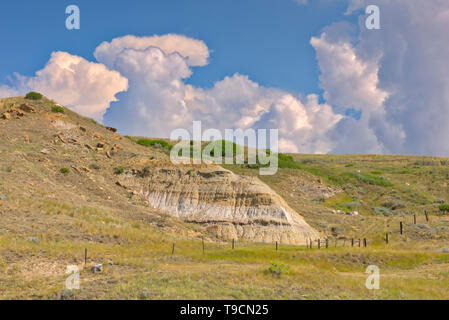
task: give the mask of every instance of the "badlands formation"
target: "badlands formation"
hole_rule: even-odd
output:
[[[127,174],[123,181],[126,186],[136,191],[142,197],[147,200],[150,206],[176,216],[185,221],[198,223],[206,225],[208,230],[219,238],[227,240],[236,239],[259,242],[278,242],[291,244],[306,244],[310,239],[314,240],[319,238],[319,233],[307,224],[302,217],[289,207],[284,200],[265,184],[255,177],[237,175],[216,165],[204,165],[200,167],[180,166],[172,166],[169,162],[159,163],[151,168],[146,168],[144,172],[138,172],[134,171]]]

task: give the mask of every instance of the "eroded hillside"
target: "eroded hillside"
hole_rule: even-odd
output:
[[[28,211],[36,205],[22,203],[21,198],[31,199],[38,194],[49,201],[62,201],[76,204],[109,208],[122,217],[129,215],[138,216],[143,219],[170,220],[163,226],[170,231],[183,234],[192,234],[191,225],[186,226],[180,221],[193,222],[201,225],[195,229],[208,231],[203,235],[225,240],[238,239],[252,241],[304,244],[319,237],[319,233],[312,228],[272,190],[255,177],[241,177],[220,167],[211,165],[191,166],[175,166],[170,163],[167,155],[154,149],[141,146],[115,132],[114,128],[106,128],[89,119],[84,118],[47,99],[34,101],[21,98],[1,100],[3,118],[0,124],[3,140],[1,152],[3,169],[2,191],[8,198],[15,198],[22,204],[15,207],[13,201],[7,201],[10,211]],[[30,226],[25,223],[18,223],[20,214],[4,214],[2,228],[16,228],[17,233]],[[59,223],[50,223],[57,233],[61,230]],[[41,232],[50,226],[43,226]],[[35,228],[32,233],[39,231]]]

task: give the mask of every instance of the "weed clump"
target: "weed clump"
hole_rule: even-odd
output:
[[[117,166],[119,167],[114,168],[114,174],[118,175],[123,174],[125,170],[122,166]]]
[[[290,270],[290,269],[287,265],[280,263],[275,262],[271,262],[269,267],[266,269],[266,273],[279,277],[284,274],[289,274]]]
[[[60,171],[62,174],[67,175],[70,171],[70,169],[68,168],[61,168]]]
[[[64,113],[64,108],[55,105],[55,106],[52,107],[51,111],[55,113]]]

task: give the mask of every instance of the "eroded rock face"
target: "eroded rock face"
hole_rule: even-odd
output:
[[[210,230],[220,238],[227,239],[243,239],[251,241],[270,242],[278,241],[282,243],[299,244],[305,244],[307,239],[317,239],[320,235],[305,222],[303,218],[287,205],[283,199],[256,177],[239,176],[218,166],[187,167],[157,166],[132,174],[127,174],[124,181],[125,185],[139,191],[139,195],[147,200],[150,206],[176,216],[186,221],[206,224]]]

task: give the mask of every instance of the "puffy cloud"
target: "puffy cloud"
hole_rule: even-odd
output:
[[[111,101],[116,101],[115,95],[121,91],[127,90],[128,86],[128,81],[116,71],[108,70],[104,65],[96,63],[90,62],[80,57],[63,52],[54,52],[45,67],[41,70],[37,71],[34,77],[28,77],[17,75],[13,85],[15,89],[11,89],[17,94],[23,94],[28,91],[32,90],[40,92],[46,96],[63,104],[81,114],[101,120]]]
[[[102,61],[107,65],[112,67],[117,56],[124,50],[132,48],[136,50],[144,50],[150,47],[156,47],[163,51],[166,54],[178,53],[186,59],[189,66],[203,66],[208,63],[209,53],[208,48],[203,41],[175,34],[168,34],[163,36],[139,37],[131,35],[113,39],[111,42],[104,42],[97,47],[94,54],[98,61]]]
[[[360,121],[344,120],[337,125],[340,130],[332,132],[334,140],[338,140],[334,152],[340,152],[350,150],[358,152],[369,152],[376,150],[386,153],[405,153],[449,156],[449,145],[445,140],[449,133],[449,128],[446,124],[449,116],[449,65],[446,60],[449,55],[449,34],[444,31],[449,29],[449,2],[439,0],[395,1],[381,0],[376,3],[380,7],[381,23],[381,30],[366,30],[364,26],[365,14],[360,17],[360,33],[357,39],[351,39],[350,32],[342,32],[341,25],[332,25],[318,38],[312,38],[311,42],[316,50],[321,72],[321,85],[325,92],[326,101],[342,110],[351,108],[361,110],[362,114]],[[364,0],[349,0],[348,15],[364,8],[371,3]],[[351,138],[347,133],[352,131],[359,133]]]
[[[381,11],[381,30],[364,30],[364,12],[360,17],[360,32],[355,34],[356,28],[348,23],[338,23],[325,28],[321,35],[311,38],[321,72],[320,85],[323,90],[325,103],[320,103],[317,95],[297,95],[261,86],[244,75],[235,74],[217,82],[209,89],[198,88],[185,83],[192,73],[192,66],[203,66],[208,63],[209,49],[202,41],[177,35],[144,37],[126,36],[98,45],[94,55],[100,63],[93,63],[65,53],[55,53],[45,68],[31,78],[20,78],[18,82],[41,91],[55,99],[72,106],[76,111],[99,116],[106,110],[104,118],[107,123],[133,135],[166,136],[175,128],[191,128],[192,120],[201,120],[205,128],[216,128],[222,130],[228,128],[279,128],[281,150],[314,153],[405,153],[439,155],[449,155],[449,145],[444,140],[449,134],[449,115],[449,33],[445,32],[449,26],[449,3],[445,0],[388,1],[378,0]],[[371,3],[364,0],[348,0],[347,14],[354,14]],[[0,94],[7,94],[21,87],[2,86]],[[352,110],[360,111],[360,117],[343,116]],[[115,93],[126,90],[128,81],[130,89],[118,95],[120,101],[115,101]]]
[[[168,136],[173,128],[184,126],[191,121],[192,115],[186,104],[186,96],[191,88],[182,81],[192,73],[185,58],[176,52],[167,54],[158,48],[151,46],[145,49],[125,48],[115,56],[109,55],[110,61],[119,72],[129,80],[129,91],[120,95],[120,101],[112,104],[105,116],[105,122],[110,123],[127,133],[138,135]]]
[[[315,48],[320,68],[322,72],[320,78],[321,87],[325,90],[324,97],[329,104],[346,109],[351,108],[371,112],[380,111],[383,107],[383,103],[388,95],[385,91],[378,88],[378,70],[379,68],[377,59],[371,60],[365,60],[359,57],[350,42],[345,39],[335,41],[324,32],[320,38],[312,37],[311,41],[311,45]]]
[[[191,129],[193,120],[202,120],[203,129],[212,128],[221,130],[235,128],[245,129],[250,128],[279,128],[282,136],[281,147],[290,150],[309,152],[326,152],[331,149],[330,140],[324,137],[327,131],[343,117],[333,113],[329,105],[319,105],[317,96],[309,95],[304,103],[300,99],[280,90],[263,87],[243,75],[237,74],[216,82],[211,89],[196,88],[184,82],[191,74],[189,59],[178,50],[172,52],[164,48],[155,47],[154,43],[149,41],[149,37],[141,40],[125,41],[119,37],[120,46],[113,44],[115,40],[110,43],[103,43],[97,49],[95,55],[99,61],[118,71],[129,80],[130,89],[126,92],[120,95],[120,101],[112,104],[105,116],[105,122],[133,135],[158,136],[170,136],[171,131],[177,128]]]
[[[281,151],[288,152],[315,153],[326,153],[333,149],[333,142],[328,138],[328,133],[344,116],[335,114],[330,106],[325,104],[319,104],[317,95],[309,95],[304,99],[280,92],[279,97],[273,99],[272,106],[269,111],[262,116],[260,121],[254,125],[258,128],[278,128],[280,137],[279,147]]]

